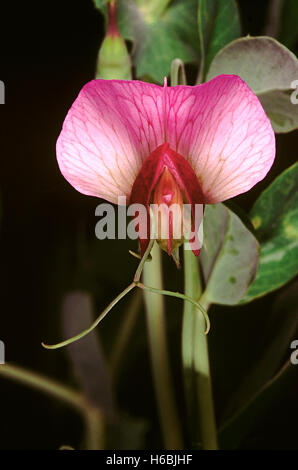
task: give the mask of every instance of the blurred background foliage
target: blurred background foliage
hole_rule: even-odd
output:
[[[0,339],[6,343],[6,360],[26,367],[72,386],[80,385],[88,396],[96,391],[102,377],[107,377],[108,362],[114,366],[119,359],[116,376],[106,381],[108,387],[98,395],[106,397],[105,408],[109,410],[110,446],[118,448],[157,448],[162,446],[150,369],[143,307],[132,321],[134,327],[123,354],[115,360],[115,345],[132,299],[127,297],[105,320],[94,334],[100,339],[101,347],[91,345],[87,362],[92,357],[102,373],[91,385],[84,375],[86,363],[73,370],[80,353],[74,350],[45,351],[40,341],[57,342],[67,333],[63,324],[67,302],[80,302],[65,295],[86,292],[88,315],[100,311],[126,286],[136,267],[136,261],[127,251],[137,249],[137,244],[126,240],[96,240],[94,233],[96,219],[94,213],[99,200],[79,194],[62,178],[56,162],[55,143],[66,113],[82,86],[94,77],[97,54],[104,35],[104,18],[89,0],[59,2],[54,0],[45,6],[36,2],[5,7],[5,27],[1,29],[0,54],[0,79],[6,84],[6,105],[0,106],[1,120],[1,271],[2,275]],[[209,340],[217,419],[220,427],[220,444],[224,448],[297,448],[298,386],[297,372],[288,363],[291,339],[297,338],[297,279],[282,288],[248,304],[230,307],[213,305],[210,312],[212,324]],[[78,448],[82,445],[83,425],[80,416],[69,407],[37,392],[0,378],[1,448],[59,448],[63,443]],[[297,55],[297,0],[272,1],[238,0],[242,35],[274,35]],[[294,132],[277,135],[277,157],[269,176],[249,192],[236,198],[236,203],[248,213],[262,191],[283,171],[297,161],[298,133]],[[182,305],[176,299],[167,299],[170,352],[181,419],[186,432],[185,414],[181,376],[180,334]],[[183,274],[175,269],[172,261],[164,254],[165,288],[183,291]],[[189,84],[195,84],[197,69],[191,59],[186,67]],[[148,49],[141,52],[137,66],[145,76]],[[176,28],[173,14],[168,21],[169,31]],[[116,384],[111,394],[109,380]],[[195,52],[186,47],[190,58]],[[97,377],[94,369],[89,375]]]

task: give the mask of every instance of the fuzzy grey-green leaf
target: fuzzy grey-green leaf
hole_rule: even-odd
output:
[[[259,95],[274,90],[289,90],[293,81],[297,79],[298,75],[298,62],[296,57],[291,51],[274,39],[266,36],[256,37],[249,37],[237,39],[226,46],[216,55],[210,67],[207,78],[209,80],[220,74],[235,74],[240,76],[255,93]]]
[[[291,98],[293,90],[289,91],[284,91],[276,90],[259,96],[262,105],[266,111],[267,115],[270,119],[274,130],[277,133],[284,133],[292,131],[298,128],[298,104],[295,104]]]
[[[275,132],[280,133],[290,132],[298,127],[298,105],[295,105],[291,99],[291,95],[293,92],[293,84],[298,76],[298,60],[292,52],[273,38],[263,36],[261,37],[249,37],[237,39],[229,44],[216,55],[210,67],[207,77],[208,80],[220,74],[232,74],[239,75],[258,96],[270,120]]]
[[[200,256],[206,287],[204,294],[209,302],[218,304],[233,305],[238,303],[240,299],[244,296],[255,276],[257,269],[259,253],[259,246],[255,237],[236,214],[222,204],[207,206],[204,215],[204,243]]]

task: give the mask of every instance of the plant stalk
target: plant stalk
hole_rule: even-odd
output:
[[[167,450],[183,449],[182,434],[180,430],[180,426],[178,414],[176,407],[173,384],[170,369],[170,364],[167,347],[166,326],[164,306],[164,297],[158,294],[144,289],[144,296],[145,302],[149,344],[151,357],[152,370],[159,416],[164,443]],[[152,261],[144,265],[143,275],[144,283],[158,289],[163,289],[162,275],[161,254],[158,246],[156,242],[152,249]]]
[[[213,401],[207,337],[205,333],[205,321],[201,312],[193,305],[185,301],[184,309],[182,339],[182,354],[184,373],[185,392],[189,418],[191,423],[190,430],[192,440],[197,446],[200,442],[204,450],[214,450],[218,449],[217,434]],[[197,259],[191,250],[184,249],[185,294],[194,299],[199,299],[201,305],[207,309],[208,305],[204,304],[204,296],[202,296],[202,290],[199,269],[199,264]]]
[[[47,395],[59,400],[74,408],[82,417],[85,423],[86,443],[87,450],[104,449],[104,420],[103,415],[100,409],[92,407],[81,393],[63,384],[32,371],[12,364],[4,364],[0,366],[0,377],[9,379],[26,386],[44,393]]]

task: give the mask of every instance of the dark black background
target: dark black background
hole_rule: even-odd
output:
[[[6,344],[6,359],[62,380],[72,382],[65,351],[45,351],[39,343],[43,340],[54,342],[60,338],[59,306],[62,294],[70,288],[87,288],[94,292],[99,310],[125,285],[135,266],[127,252],[127,248],[137,249],[124,242],[98,242],[94,264],[83,263],[76,251],[78,234],[82,233],[94,243],[94,210],[99,200],[79,194],[62,177],[57,166],[55,154],[55,143],[66,113],[84,83],[93,78],[97,53],[103,36],[104,28],[102,17],[94,8],[91,0],[52,2],[7,2],[5,7],[1,5],[0,78],[6,85],[6,103],[0,107],[1,137],[0,155],[1,167],[1,292],[0,337]],[[65,407],[35,392],[0,378],[0,409],[1,417],[0,448],[57,448],[64,442],[78,447],[81,437],[80,419]],[[217,408],[219,414],[231,389],[257,354],[257,348],[262,342],[263,327],[266,323],[266,313],[274,302],[275,293],[249,306],[236,309],[219,309],[211,337],[211,356],[214,366]],[[145,332],[136,342],[139,348],[137,358],[133,353],[135,344],[124,366],[118,393],[118,401],[124,410],[149,421],[148,447],[158,446],[160,441],[145,338]],[[291,448],[296,446],[298,412],[296,396],[293,389],[268,415],[252,436],[248,436],[242,447],[248,448]],[[297,132],[278,137],[276,162],[268,178],[249,193],[238,198],[237,202],[244,208],[249,209],[259,193],[281,171],[296,161],[298,139]],[[267,2],[251,1],[240,1],[241,13],[244,33],[259,34],[263,29]],[[172,357],[175,362],[177,389],[181,394],[179,382],[179,336],[174,327],[171,339]],[[181,290],[182,274],[175,271],[170,261],[166,259],[166,283]],[[108,352],[119,317],[117,309],[112,319],[107,319],[103,329],[111,340],[105,343]],[[179,321],[180,310],[174,301],[170,307],[176,310],[172,322]],[[238,332],[223,339],[221,331]],[[141,318],[139,328],[143,332]]]

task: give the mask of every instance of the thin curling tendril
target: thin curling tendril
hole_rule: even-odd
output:
[[[140,282],[141,275],[145,264],[149,256],[155,240],[154,233],[155,235],[154,217],[150,208],[151,220],[151,232],[154,236],[151,236],[150,242],[138,266],[134,276],[133,282],[120,293],[103,311],[89,327],[78,334],[68,339],[53,345],[50,345],[43,342],[41,344],[46,349],[58,349],[64,347],[81,339],[94,330],[118,302],[128,294],[132,290],[136,287],[153,292],[157,294],[180,298],[191,303],[197,307],[203,315],[206,323],[206,335],[210,329],[210,321],[207,313],[203,307],[199,303],[187,296],[181,293],[157,289],[152,287],[146,286]]]
[[[136,271],[133,282],[116,297],[87,329],[84,330],[80,333],[68,339],[53,345],[51,345],[41,342],[42,346],[46,349],[57,349],[61,348],[81,339],[94,330],[98,325],[106,316],[119,301],[129,293],[132,289],[136,287],[140,279],[144,265],[149,255],[155,240],[152,238],[149,243],[145,253],[140,262]]]
[[[155,288],[147,286],[139,282],[135,282],[136,286],[144,290],[148,290],[149,291],[157,294],[169,296],[179,298],[186,301],[190,302],[192,304],[202,313],[206,323],[206,327],[205,334],[208,334],[210,330],[210,320],[208,315],[206,311],[201,304],[190,297],[184,294],[177,292],[162,290]]]

